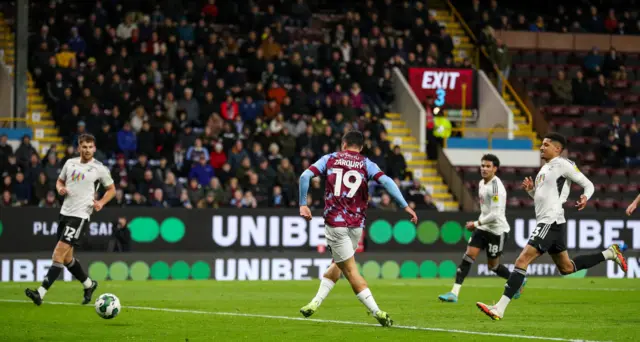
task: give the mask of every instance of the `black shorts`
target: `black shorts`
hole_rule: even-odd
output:
[[[88,228],[88,221],[89,220],[77,217],[67,216],[60,214],[59,219],[59,224],[57,233],[57,237],[59,241],[66,243],[75,247],[79,247],[80,243],[86,235],[86,231]]]
[[[566,243],[566,223],[553,223],[551,224],[539,223],[529,238],[528,244],[534,247],[541,253],[557,254],[567,250]]]
[[[475,229],[468,243],[469,246],[484,249],[488,258],[493,259],[498,258],[503,252],[504,243],[507,239],[509,233],[504,233],[500,235],[497,235],[490,232],[479,229]]]

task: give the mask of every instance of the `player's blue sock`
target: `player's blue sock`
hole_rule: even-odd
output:
[[[513,272],[510,275],[507,281],[503,295],[510,299],[514,298],[513,297],[522,286],[524,282],[526,275],[526,270],[516,267],[515,267]]]

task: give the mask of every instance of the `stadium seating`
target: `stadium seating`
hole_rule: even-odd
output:
[[[523,84],[529,97],[548,121],[550,130],[559,132],[568,138],[568,155],[595,184],[597,192],[590,203],[591,209],[610,210],[624,208],[637,196],[637,186],[632,183],[640,172],[636,169],[640,138],[635,122],[639,114],[637,104],[640,97],[640,55],[633,53],[620,53],[616,51],[546,51],[510,49],[512,62],[511,79]],[[516,4],[502,1],[496,10],[481,4],[478,10],[461,4],[466,19],[478,33],[488,24],[495,29],[559,32],[563,32],[562,25],[574,25],[561,10],[545,12],[545,6],[540,7],[529,2]],[[532,202],[528,195],[520,189],[521,180],[527,176],[535,176],[537,170],[526,168],[502,168],[499,173],[509,191],[509,206],[516,207],[529,206]],[[468,187],[475,195],[480,177],[478,168],[457,168]],[[570,33],[580,28],[583,32],[621,34],[623,30],[605,28],[583,20]],[[624,13],[624,7],[611,11],[620,17],[624,14],[626,27],[625,34],[636,34],[636,20]],[[544,29],[532,21],[543,14]],[[485,10],[495,17],[487,21],[482,20],[482,14]],[[518,23],[518,14],[525,14],[525,24]],[[570,198],[577,199],[578,190],[576,184]],[[594,22],[604,22],[605,18],[596,18]],[[567,205],[573,205],[574,201],[568,201]]]
[[[387,129],[378,118],[384,118],[392,99],[390,73],[384,71],[395,66],[393,59],[380,59],[367,71],[370,61],[359,58],[367,55],[402,56],[413,50],[396,50],[394,36],[356,21],[354,13],[340,14],[335,4],[322,7],[322,12],[305,4],[294,13],[289,5],[244,7],[235,6],[233,1],[219,1],[208,7],[198,3],[179,9],[173,17],[163,17],[157,8],[146,8],[142,13],[126,7],[118,9],[111,2],[95,3],[70,1],[63,4],[47,3],[51,7],[32,5],[32,34],[29,43],[32,52],[29,67],[32,78],[29,102],[30,117],[38,116],[40,121],[30,123],[40,129],[39,140],[54,145],[56,150],[69,152],[56,165],[73,155],[73,146],[79,133],[90,132],[98,137],[99,157],[112,166],[120,191],[113,205],[124,205],[142,198],[142,202],[159,206],[237,205],[284,206],[296,205],[296,177],[279,177],[290,170],[297,174],[320,155],[336,149],[341,134],[351,126],[364,131],[367,137],[365,153],[386,166],[387,171],[407,184],[413,184],[412,171],[418,180],[440,182],[432,162],[414,152],[417,142],[408,143],[413,147],[397,157],[388,142],[407,133],[397,115],[387,116]],[[446,186],[428,184],[440,209],[458,209]],[[389,48],[357,49],[360,39],[350,34],[359,28],[376,40],[387,39]],[[192,185],[163,185],[170,170],[183,182],[191,178],[202,179]],[[172,198],[151,199],[153,188],[172,189]],[[64,7],[65,13],[76,13],[50,24],[49,16],[56,13],[56,6]],[[233,194],[237,186],[228,181],[237,177],[246,198],[234,202]],[[203,174],[214,173],[224,191],[209,183]],[[200,155],[205,155],[214,171],[196,164]],[[425,9],[415,11],[431,26],[434,22]],[[315,207],[322,207],[322,193],[312,192]],[[207,205],[205,190],[222,197]],[[259,174],[260,184],[253,184],[247,169]],[[154,169],[150,181],[144,182],[144,169]],[[2,22],[4,32],[11,32],[11,19]],[[372,206],[378,202],[380,191],[373,191]],[[199,137],[206,152],[193,144]],[[434,207],[432,202],[420,202],[416,206]],[[149,162],[138,161],[140,154],[148,155]],[[343,113],[344,121],[334,121],[338,112]],[[370,15],[365,7],[358,7],[361,15]],[[438,34],[427,41],[439,45]],[[292,170],[285,165],[284,158],[293,162]],[[244,146],[235,145],[237,139],[244,140]],[[122,156],[130,166],[118,163]],[[32,198],[29,204],[39,204],[38,199]],[[381,147],[382,155],[376,155],[376,147]],[[409,167],[397,169],[398,162]],[[262,177],[273,172],[277,177]],[[246,156],[250,164],[242,165]],[[269,161],[260,169],[263,160]]]

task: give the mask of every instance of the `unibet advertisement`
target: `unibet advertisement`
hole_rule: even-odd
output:
[[[97,280],[131,280],[136,281],[159,280],[207,280],[230,281],[287,280],[307,280],[320,278],[332,260],[327,254],[307,253],[244,253],[239,255],[203,253],[132,253],[126,254],[82,253],[80,259],[91,278]],[[394,253],[363,253],[357,255],[358,268],[365,279],[415,279],[454,278],[461,253],[427,253],[402,255]],[[45,253],[4,255],[0,259],[0,282],[41,282],[44,278],[52,262]],[[611,261],[599,265],[591,269],[578,272],[566,277],[605,276],[611,278],[640,278],[640,267],[637,256],[628,257],[629,270],[626,274]],[[544,256],[528,267],[528,277],[560,276],[550,257]],[[496,277],[480,259],[474,265],[470,273],[471,277]],[[506,266],[513,270],[513,262],[517,257],[516,252],[503,255]],[[66,270],[60,279],[70,282],[74,278]]]
[[[427,97],[433,98],[436,106],[448,109],[462,109],[464,104],[464,109],[471,109],[476,108],[476,88],[475,83],[476,75],[476,71],[472,69],[451,69],[429,68],[409,68],[409,73],[408,77],[410,86],[418,98],[420,102],[424,102]]]
[[[140,208],[107,208],[91,217],[90,223],[85,225],[85,238],[80,249],[85,251],[100,252],[106,251],[116,229],[119,216],[128,219],[132,252],[194,252],[221,253],[229,251],[240,252],[316,252],[325,248],[324,224],[320,211],[316,211],[314,219],[309,222],[298,216],[297,210],[264,210],[203,209],[199,210]],[[471,233],[464,228],[465,222],[478,219],[478,214],[462,213],[418,212],[419,221],[416,225],[409,221],[406,214],[380,211],[370,211],[367,216],[366,227],[361,250],[370,253],[386,253],[463,252]],[[33,208],[1,208],[0,213],[0,255],[7,253],[51,252],[55,245],[58,228],[58,210]],[[566,242],[569,250],[588,251],[601,250],[615,243],[625,242],[631,250],[640,250],[640,219],[629,218],[614,214],[574,212],[567,215]],[[532,210],[511,211],[507,215],[511,230],[503,248],[508,252],[519,252],[526,244],[536,225]]]

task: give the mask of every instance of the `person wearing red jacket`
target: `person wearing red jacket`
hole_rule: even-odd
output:
[[[222,103],[220,112],[222,116],[225,120],[229,120],[233,121],[239,114],[239,108],[238,104],[233,98],[231,95],[228,95],[225,102]]]
[[[210,164],[216,171],[220,169],[227,161],[227,157],[224,151],[223,150],[223,145],[220,143],[216,143],[214,149],[215,150],[210,153]]]

